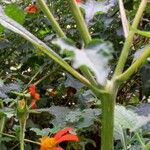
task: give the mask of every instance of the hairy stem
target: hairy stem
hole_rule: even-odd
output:
[[[102,122],[101,137],[101,150],[113,150],[114,148],[113,136],[114,130],[114,110],[117,90],[114,86],[114,83],[109,82],[106,86],[105,90],[109,93],[104,94],[103,93],[101,98],[102,110],[102,119],[101,124]]]
[[[25,131],[26,123],[26,119],[19,118],[21,119],[19,119],[20,125],[20,150],[24,150],[24,143]]]
[[[133,39],[135,32],[131,30],[128,35],[128,36],[125,41],[120,57],[114,73],[114,77],[121,74],[123,70],[128,56],[129,50],[133,42]],[[135,17],[131,28],[137,29],[139,23],[145,8],[148,1],[149,0],[142,0],[141,2],[138,10]]]
[[[76,1],[74,0],[68,0],[68,2],[69,2],[72,13],[76,21],[80,34],[85,44],[87,44],[91,41],[91,37],[88,30],[87,26],[85,22],[82,14],[78,6]]]
[[[37,0],[41,9],[46,16],[49,20],[53,29],[54,29],[57,34],[61,37],[66,38],[66,36],[64,32],[62,30],[58,23],[49,9],[45,2],[45,0]]]

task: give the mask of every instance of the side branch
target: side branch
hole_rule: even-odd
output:
[[[84,20],[83,16],[75,0],[68,0],[68,2],[69,2],[72,13],[76,21],[80,34],[83,39],[84,43],[87,44],[91,41],[91,37],[86,24]]]
[[[135,33],[134,31],[130,30],[129,34],[125,41],[124,46],[121,53],[119,60],[114,73],[113,78],[117,77],[116,76],[121,74],[123,70],[128,56],[129,50],[133,42],[134,35]],[[131,27],[135,29],[137,29],[139,23],[143,13],[147,4],[148,0],[142,0],[140,4],[139,8],[134,19],[133,23]]]
[[[66,36],[64,32],[62,30],[58,23],[49,9],[45,2],[45,0],[37,0],[40,7],[43,12],[49,20],[52,26],[52,27],[59,36],[60,37],[66,38]]]
[[[133,73],[137,71],[139,69],[146,59],[146,58],[150,57],[150,45],[147,47],[146,47],[144,51],[141,55],[128,69],[122,74],[117,77],[116,76],[116,80],[123,82],[129,79],[132,74],[133,76]]]

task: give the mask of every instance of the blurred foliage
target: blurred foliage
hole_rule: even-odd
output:
[[[98,108],[100,104],[95,96],[85,87],[82,84],[67,73],[60,67],[46,56],[35,50],[35,48],[28,42],[19,36],[0,26],[0,97],[4,103],[4,107],[10,106],[11,102],[15,101],[19,98],[11,92],[14,91],[25,91],[30,83],[38,83],[37,88],[41,96],[41,100],[38,102],[39,114],[31,114],[27,124],[26,138],[38,141],[38,138],[46,132],[53,134],[60,128],[67,125],[75,128],[80,135],[81,139],[79,144],[70,144],[66,145],[71,149],[76,149],[97,150],[100,145],[99,140],[99,129],[100,123],[96,119],[101,116],[97,108]],[[72,53],[62,53],[52,42],[57,36],[52,29],[51,24],[43,14],[41,11],[36,14],[27,14],[23,9],[32,1],[28,0],[24,1],[20,0],[13,1],[9,0],[1,0],[0,3],[4,8],[7,15],[15,20],[40,39],[52,48],[70,63]],[[117,62],[124,40],[123,31],[119,14],[119,9],[116,0],[113,0],[114,4],[106,13],[95,13],[88,21],[88,26],[91,34],[94,39],[99,39],[103,41],[109,41],[113,44],[114,50],[112,59],[110,69],[113,70]],[[150,70],[150,60],[148,59],[139,72],[134,75],[119,92],[117,102],[126,105],[131,105],[136,107],[140,102],[148,102],[150,94],[150,78],[149,74]],[[79,49],[83,48],[83,42],[80,38],[75,22],[70,12],[68,4],[66,0],[47,0],[47,3],[52,12],[60,24],[63,30]],[[11,133],[18,133],[18,122],[14,116],[14,111],[9,109],[5,109],[4,113],[7,117],[5,131]],[[145,46],[150,40],[149,38],[136,35],[134,41],[131,52],[129,55],[126,68],[132,63],[133,56],[133,52]],[[125,0],[124,2],[130,25],[131,24],[139,4],[140,0]],[[144,15],[138,28],[146,31],[150,31],[150,4],[148,4]],[[9,141],[9,138],[0,139],[0,149],[6,150],[10,147],[16,146],[17,140]],[[28,144],[26,146],[26,150],[37,149],[36,145]],[[121,149],[120,139],[116,141],[116,149]],[[136,140],[134,142],[129,141],[129,143],[137,148],[139,146]],[[146,133],[142,135],[144,139],[150,136],[147,128]],[[82,6],[81,10],[86,17],[86,11],[84,11]],[[110,70],[109,77],[113,74]]]

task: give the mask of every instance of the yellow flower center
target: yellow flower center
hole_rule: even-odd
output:
[[[44,137],[40,139],[41,141],[41,146],[40,150],[51,150],[51,149],[56,147],[57,141],[56,142],[55,138]]]
[[[21,100],[19,100],[18,103],[20,109],[24,109],[25,105],[25,100],[23,99]]]

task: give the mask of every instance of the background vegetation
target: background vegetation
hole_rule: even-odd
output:
[[[57,132],[61,128],[68,126],[75,128],[80,138],[80,142],[76,143],[63,143],[62,147],[69,150],[96,150],[100,149],[100,131],[101,123],[99,119],[101,116],[101,111],[99,107],[101,104],[96,95],[91,92],[87,87],[73,77],[51,59],[39,51],[35,50],[36,48],[26,40],[0,25],[0,98],[1,102],[0,117],[0,133],[14,134],[16,138],[0,135],[0,150],[8,150],[18,149],[19,127],[19,123],[16,117],[16,103],[20,97],[19,93],[21,93],[26,90],[31,83],[36,84],[38,93],[39,93],[41,98],[37,103],[37,108],[38,114],[32,111],[27,121],[26,132],[25,138],[37,141],[43,135],[50,135]],[[115,141],[115,149],[118,150],[124,149],[137,150],[141,150],[141,143],[146,143],[150,137],[150,108],[149,100],[150,92],[150,61],[148,57],[138,72],[135,73],[119,90],[117,97],[118,110],[116,108]],[[111,8],[105,13],[99,8],[92,17],[91,13],[88,17],[89,7],[82,7],[81,10],[85,16],[90,33],[93,39],[100,39],[103,41],[109,41],[110,47],[113,57],[110,62],[110,67],[109,78],[111,78],[119,57],[124,41],[125,40],[117,1],[114,0],[110,1],[106,1],[107,5],[101,5],[106,8],[108,4],[111,4]],[[16,21],[37,37],[62,56],[70,65],[73,53],[66,51],[62,52],[58,46],[53,43],[57,36],[52,27],[49,21],[41,11],[31,14],[24,11],[24,8],[30,4],[30,0],[23,1],[23,0],[14,1],[8,0],[2,0],[0,3],[8,16]],[[74,41],[77,48],[81,49],[83,46],[83,42],[80,36],[75,22],[70,12],[67,0],[47,0],[47,4],[66,35],[70,39],[69,44]],[[149,37],[147,37],[136,34],[128,58],[125,69],[129,67],[139,56],[142,50],[150,41]],[[137,11],[140,1],[136,0],[125,0],[124,4],[129,23],[131,23]],[[150,4],[148,3],[140,23],[138,29],[146,31],[150,31]],[[39,149],[37,145],[30,143],[25,143],[25,149],[30,150]],[[120,120],[122,120],[122,125],[119,124]],[[138,119],[135,121],[135,114]],[[137,125],[136,129],[132,128]]]

